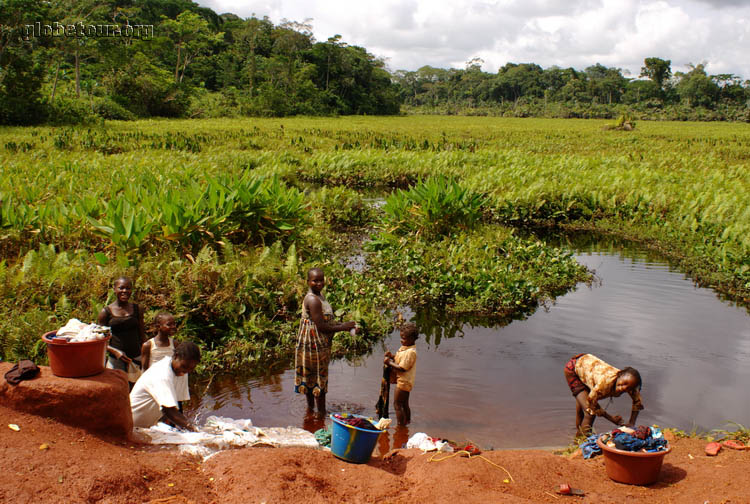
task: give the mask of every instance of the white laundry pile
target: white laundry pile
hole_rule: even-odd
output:
[[[262,428],[254,427],[250,419],[240,419],[236,420],[222,417],[209,416],[199,432],[186,432],[161,423],[149,428],[134,428],[134,432],[139,436],[144,435],[150,439],[150,444],[168,444],[179,445],[179,451],[200,456],[204,459],[217,452],[225,449],[254,446],[297,447],[320,448],[313,434],[303,429],[294,427],[266,427]]]
[[[78,342],[98,340],[106,338],[110,335],[110,328],[106,326],[102,326],[97,324],[86,324],[77,319],[73,318],[68,321],[66,325],[56,331],[55,338],[60,338],[65,339],[69,342]]]
[[[430,437],[425,433],[415,433],[407,442],[406,445],[406,449],[413,448],[417,448],[425,452],[436,450],[442,452],[454,452],[453,448],[449,444],[449,443],[440,439]]]

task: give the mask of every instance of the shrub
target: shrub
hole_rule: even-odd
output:
[[[463,187],[456,180],[440,175],[420,182],[408,191],[399,190],[388,197],[384,206],[384,223],[388,231],[400,234],[413,233],[429,236],[439,236],[451,234],[457,231],[472,228],[481,220],[485,198],[469,189]]]
[[[69,125],[86,123],[94,121],[96,117],[91,111],[90,105],[86,100],[71,98],[59,98],[48,104],[49,123],[60,125]]]
[[[136,116],[124,107],[108,98],[95,98],[93,107],[96,114],[104,119],[113,120],[135,120]]]

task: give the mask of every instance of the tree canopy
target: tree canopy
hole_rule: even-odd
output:
[[[462,69],[425,66],[413,71],[389,71],[383,60],[335,34],[322,41],[315,40],[309,20],[272,22],[266,17],[243,18],[231,13],[218,14],[189,0],[3,0],[0,15],[0,124],[28,124],[38,122],[81,122],[92,118],[125,119],[154,116],[173,117],[322,115],[399,113],[403,105],[419,110],[452,113],[493,113],[566,117],[608,117],[619,114],[618,107],[633,107],[644,114],[664,117],[665,110],[677,118],[691,118],[700,110],[701,118],[749,120],[750,83],[733,74],[707,75],[705,62],[691,66],[688,72],[671,72],[671,61],[655,57],[646,58],[639,79],[626,78],[621,70],[596,63],[582,70],[508,62],[495,72],[483,72],[481,58],[471,58]]]

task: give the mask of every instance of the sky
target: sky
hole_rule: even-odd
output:
[[[441,68],[465,68],[468,60],[481,57],[483,71],[494,73],[506,63],[536,63],[546,68],[554,65],[582,69],[597,63],[622,69],[626,76],[637,78],[646,56],[672,60],[672,71],[687,71],[690,64],[705,63],[708,74],[732,73],[750,80],[750,0],[366,0],[197,0],[198,4],[209,7],[219,14],[229,12],[244,18],[267,16],[275,25],[284,20],[311,23],[316,41],[324,41],[338,33],[344,42],[366,48],[368,52],[384,60],[389,70],[415,70],[425,65]]]

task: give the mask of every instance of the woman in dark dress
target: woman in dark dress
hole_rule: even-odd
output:
[[[126,277],[120,277],[114,281],[114,287],[115,301],[101,310],[98,316],[98,324],[111,327],[112,337],[108,347],[109,355],[107,364],[108,368],[121,370],[127,373],[129,364],[134,361],[139,366],[141,345],[146,339],[143,315],[143,311],[137,304],[130,302],[133,286],[132,281]]]

